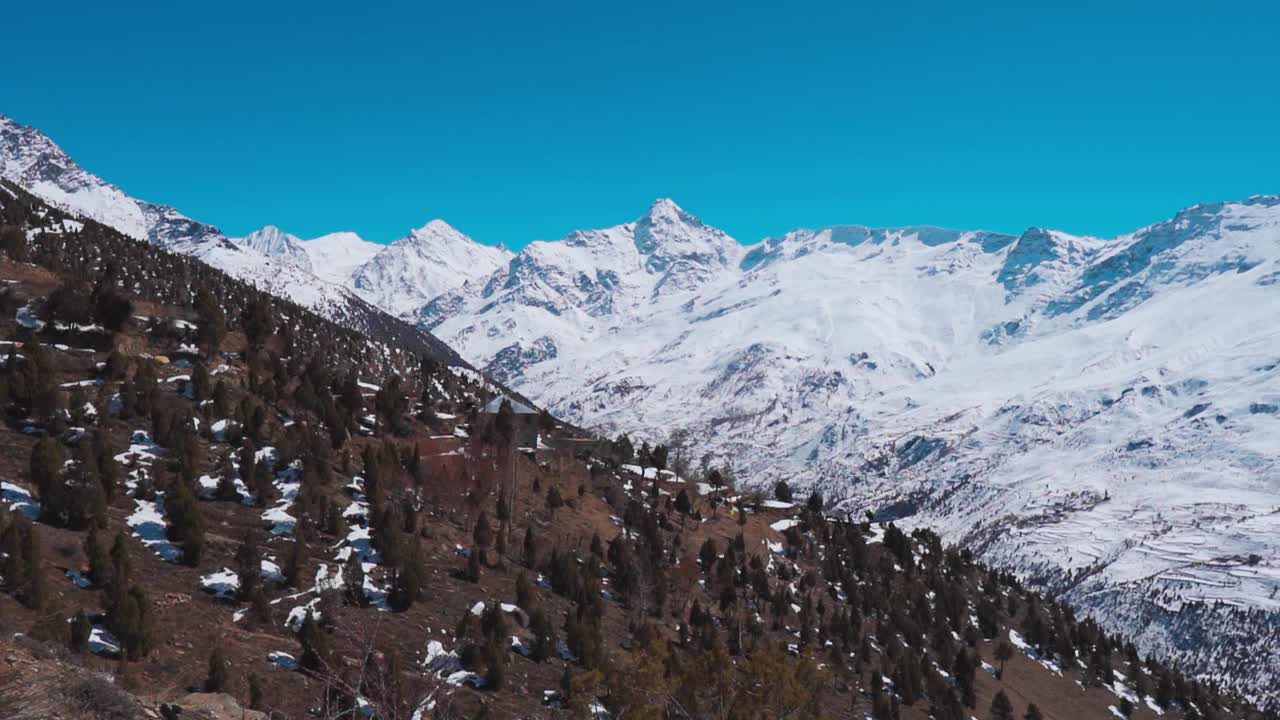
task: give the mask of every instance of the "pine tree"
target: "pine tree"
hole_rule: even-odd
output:
[[[534,568],[537,564],[537,548],[532,526],[528,526],[524,537],[523,546],[523,561],[525,566],[529,568]]]
[[[368,602],[364,587],[365,575],[362,562],[359,554],[353,552],[343,567],[343,579],[347,601],[351,604],[362,608]]]
[[[1006,641],[1002,641],[997,646],[995,650],[995,658],[1000,663],[997,673],[997,679],[1002,678],[1007,661],[1013,658],[1013,649],[1010,643]]]
[[[42,535],[39,526],[27,523],[22,551],[23,568],[21,573],[22,583],[19,597],[26,606],[37,611],[45,609],[49,596],[49,589],[42,570],[44,555],[44,547]]]
[[[690,512],[692,507],[688,490],[683,487],[677,495],[675,502],[675,509],[682,515],[688,515]]]
[[[704,572],[709,572],[717,560],[718,555],[715,540],[712,538],[707,538],[702,545],[699,552],[699,561]]]
[[[530,655],[531,659],[540,663],[550,658],[554,651],[555,643],[554,628],[548,617],[541,607],[536,607],[529,612],[530,622],[530,631],[534,637]]]
[[[127,537],[123,531],[118,531],[109,554],[111,567],[110,576],[110,588],[118,588],[122,590],[128,586],[131,574],[131,563],[128,552]]]
[[[953,674],[963,702],[965,706],[972,708],[976,706],[975,675],[976,669],[967,652],[963,649],[957,654],[953,668]]]
[[[92,294],[93,314],[93,320],[111,332],[119,332],[133,315],[134,307],[132,302],[127,298],[119,293],[110,282],[100,282]]]
[[[265,688],[262,679],[256,672],[251,672],[248,677],[249,697],[249,709],[262,711],[266,707]]]
[[[179,545],[182,551],[182,562],[192,568],[198,565],[203,554],[205,529],[203,517],[193,492],[188,484],[180,481],[174,484],[173,490],[165,496],[165,508],[171,521],[166,532],[170,540]]]
[[[820,492],[815,489],[811,493],[807,501],[806,506],[809,511],[813,513],[820,513],[824,506],[824,501]]]
[[[554,514],[554,511],[563,506],[564,502],[557,486],[553,484],[549,487],[546,499],[546,504],[549,510]]]
[[[88,578],[95,587],[105,588],[110,585],[112,578],[112,564],[108,549],[102,543],[98,528],[92,528],[85,541],[84,550],[89,562]]]
[[[120,470],[119,465],[114,459],[114,453],[109,444],[105,432],[100,430],[94,433],[93,448],[98,470],[98,478],[107,504],[113,502],[117,496],[120,484]]]
[[[413,542],[410,549],[402,560],[396,571],[391,594],[389,601],[392,607],[400,611],[408,610],[417,600],[421,599],[423,582],[422,564],[418,549],[417,543]]]
[[[216,641],[208,659],[207,675],[204,685],[204,691],[208,693],[219,693],[224,691],[228,684],[228,662],[224,656],[221,643]]]
[[[62,472],[64,464],[64,455],[60,443],[52,437],[46,435],[36,443],[30,456],[29,469],[29,476],[41,500],[42,518],[51,523],[60,524],[66,522],[67,509],[71,500],[70,494],[63,481]]]
[[[251,530],[245,534],[235,553],[234,557],[239,585],[239,594],[241,599],[251,599],[255,593],[261,590],[262,581],[261,566],[262,559],[256,536]]]
[[[299,638],[302,648],[300,663],[303,668],[315,672],[323,671],[327,668],[329,655],[328,640],[310,608],[309,608],[299,629]]]
[[[791,503],[793,498],[791,489],[785,480],[779,480],[775,487],[774,494],[777,501]]]
[[[228,463],[227,467],[220,473],[214,495],[215,499],[225,502],[240,502],[241,495],[237,485],[238,475],[233,466]]]
[[[991,703],[989,716],[991,720],[1013,720],[1013,709],[1010,700],[1003,690],[999,690],[993,698]]]
[[[21,228],[13,225],[0,226],[0,252],[16,262],[25,262],[28,257],[26,236]]]
[[[303,533],[295,532],[295,539],[283,573],[287,587],[301,588],[302,578],[308,564],[308,547],[303,537]]]
[[[126,592],[119,590],[114,591],[107,614],[107,627],[121,643],[124,655],[128,659],[140,659],[148,654],[154,641],[154,618],[151,603],[145,591],[139,586],[135,585]]]
[[[522,571],[517,577],[515,587],[516,591],[517,605],[524,610],[529,611],[534,607],[535,603],[532,584],[529,579],[528,574]]]
[[[88,616],[82,609],[76,613],[71,624],[69,648],[74,652],[81,653],[88,649],[89,640],[92,632],[92,626]]]
[[[210,398],[210,389],[211,377],[207,365],[201,360],[197,360],[192,370],[191,378],[190,382],[192,390],[192,399],[198,403]]]
[[[487,513],[482,509],[475,524],[473,532],[473,538],[475,546],[483,552],[487,552],[491,545],[492,541],[492,530],[489,524]]]
[[[1155,701],[1161,708],[1168,709],[1172,706],[1174,699],[1175,693],[1172,681],[1168,673],[1161,673],[1155,696]]]

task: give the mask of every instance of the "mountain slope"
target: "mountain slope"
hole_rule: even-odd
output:
[[[0,180],[6,180],[63,210],[104,224],[136,239],[146,240],[169,251],[194,256],[257,287],[308,308],[348,327],[383,340],[396,340],[452,363],[465,365],[465,361],[433,337],[386,314],[339,283],[327,281],[309,272],[315,266],[322,275],[329,266],[310,263],[311,255],[299,251],[299,240],[272,227],[235,242],[225,237],[217,228],[188,218],[171,207],[134,199],[113,185],[81,168],[45,134],[0,115]],[[317,249],[322,253],[346,248],[349,256],[359,257],[364,248],[341,234],[323,239]]]

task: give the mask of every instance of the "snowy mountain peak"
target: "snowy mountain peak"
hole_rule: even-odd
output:
[[[745,251],[741,244],[719,229],[707,225],[669,199],[661,198],[653,203],[648,212],[633,224],[633,240],[636,250],[645,258],[644,267],[650,273],[662,276],[653,291],[654,297],[670,291],[694,290],[722,270],[736,265]]]
[[[682,220],[686,222],[698,223],[699,221],[681,207],[671,198],[656,198],[651,204],[643,217],[652,219],[665,218],[676,220]]]
[[[284,248],[301,242],[300,238],[284,231],[275,225],[267,225],[257,230],[252,232],[242,238],[246,243],[269,254],[276,254]]]
[[[307,272],[313,272],[313,265],[307,252],[304,248],[301,239],[273,225],[268,225],[241,238],[231,240],[242,247],[249,248],[268,256],[277,257]]]
[[[301,247],[309,258],[313,273],[327,282],[349,286],[356,271],[383,250],[386,246],[364,240],[358,234],[348,231],[339,231],[303,241]]]
[[[421,308],[434,298],[468,282],[488,276],[506,264],[513,254],[503,248],[480,244],[442,220],[434,219],[387,246],[354,271],[351,278],[353,288],[371,303],[403,318],[415,317]]]
[[[474,240],[457,229],[442,219],[437,218],[429,221],[421,227],[411,230],[408,235],[393,242],[392,245],[403,244],[436,244],[440,243],[477,244]]]
[[[722,231],[707,225],[669,199],[656,199],[647,212],[634,223],[636,248],[643,254],[648,255],[668,249],[697,250],[716,250],[729,244],[738,245],[732,238]]]

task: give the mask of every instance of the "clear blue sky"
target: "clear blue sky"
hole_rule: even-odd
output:
[[[1159,220],[1190,204],[1280,191],[1280,11],[1275,3],[1102,2],[564,2],[274,3],[12,3],[4,9],[0,112],[46,131],[83,165],[141,198],[163,202],[236,235],[270,222],[305,237],[345,228],[382,243],[439,216],[483,242],[513,245],[634,219],[658,196],[671,196],[692,212],[747,242],[799,226],[927,224],[1017,232],[1033,224],[1108,236]]]

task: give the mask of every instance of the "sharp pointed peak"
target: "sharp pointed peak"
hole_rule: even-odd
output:
[[[662,217],[695,219],[692,215],[685,210],[672,199],[667,197],[659,197],[653,201],[643,217],[651,219]]]
[[[248,235],[288,235],[291,233],[288,233],[278,226],[271,224],[267,224],[253,231]]]
[[[421,229],[448,230],[457,231],[457,229],[444,219],[440,218],[433,218],[423,225]]]
[[[426,236],[431,237],[443,235],[450,236],[458,236],[467,237],[466,235],[446,221],[440,218],[433,218],[421,226],[411,230],[406,239]]]

